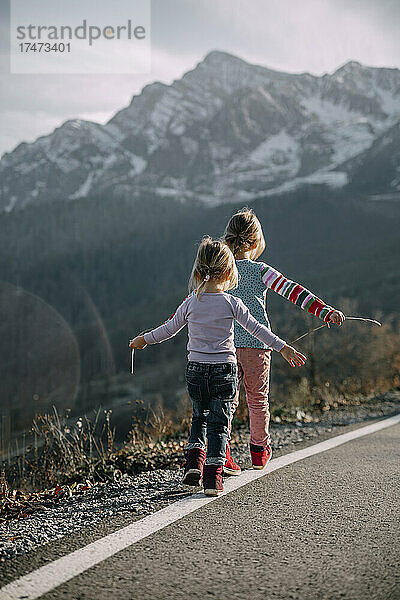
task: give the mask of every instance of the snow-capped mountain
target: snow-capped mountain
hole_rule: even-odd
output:
[[[400,192],[400,69],[367,67],[351,61],[332,73],[318,77],[307,74],[288,74],[253,65],[224,52],[213,51],[191,71],[171,85],[156,83],[147,86],[105,125],[81,120],[67,121],[52,133],[31,143],[22,143],[14,151],[3,155],[0,164],[0,211],[7,211],[33,203],[81,198],[91,195],[138,196],[145,191],[185,198],[196,197],[213,203],[274,194],[305,184],[321,183],[331,186],[356,188],[359,181],[364,192]],[[387,160],[384,178],[374,170]]]

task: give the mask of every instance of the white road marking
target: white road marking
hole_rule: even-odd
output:
[[[184,498],[165,508],[108,535],[86,546],[56,560],[12,582],[0,589],[0,600],[34,600],[126,548],[162,529],[211,502],[218,499],[214,497],[207,497],[199,493]],[[303,449],[272,459],[264,470],[249,470],[242,473],[239,477],[231,478],[225,482],[225,492],[219,498],[236,490],[274,471],[304,459],[336,447],[348,442],[400,423],[400,414],[378,422],[329,439]]]

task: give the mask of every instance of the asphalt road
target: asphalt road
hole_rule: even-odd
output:
[[[212,503],[100,564],[48,594],[44,598],[100,599],[111,594],[113,599],[165,599],[169,598],[268,599],[400,599],[400,498],[400,426],[395,426],[281,469]]]
[[[106,560],[43,596],[47,599],[99,600],[111,596],[114,600],[169,599],[242,599],[389,600],[400,599],[400,523],[399,519],[400,461],[400,425],[396,425],[277,470],[209,504]]]

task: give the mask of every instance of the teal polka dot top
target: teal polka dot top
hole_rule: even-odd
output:
[[[300,308],[312,314],[327,323],[335,309],[328,305],[312,292],[300,284],[287,278],[274,268],[262,262],[253,261],[249,259],[236,260],[239,276],[239,283],[237,288],[228,292],[241,299],[250,311],[251,315],[268,328],[270,327],[266,309],[266,292],[271,289]],[[269,348],[264,344],[257,340],[235,321],[234,326],[234,339],[235,347],[260,348]]]
[[[239,283],[237,288],[228,292],[241,299],[250,311],[251,315],[255,318],[262,324],[270,328],[269,322],[266,310],[266,297],[267,289],[265,284],[262,279],[261,271],[264,264],[260,262],[253,261],[248,259],[236,260],[239,276]],[[235,320],[234,325],[234,339],[235,347],[262,348],[269,348],[250,334],[240,325]]]

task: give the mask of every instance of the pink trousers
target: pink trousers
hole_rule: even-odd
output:
[[[239,391],[242,380],[244,385],[249,412],[250,424],[250,443],[259,446],[265,447],[270,444],[269,427],[270,416],[268,399],[270,379],[270,374],[271,350],[252,348],[236,348],[239,382],[238,391],[234,400],[232,410],[232,417],[239,403]]]

